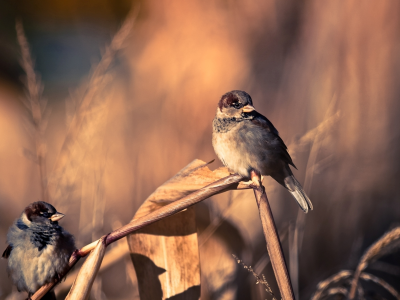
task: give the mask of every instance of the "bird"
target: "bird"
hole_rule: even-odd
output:
[[[247,93],[239,90],[233,90],[223,95],[219,101],[213,123],[212,143],[214,150],[218,157],[227,168],[240,175],[247,178],[252,178],[252,172],[258,175],[265,176],[270,176],[287,189],[296,200],[302,210],[306,213],[313,209],[313,205],[300,184],[294,176],[290,168],[292,166],[297,169],[288,153],[287,148],[273,124],[264,116],[255,110],[251,96]]]
[[[68,267],[69,258],[76,248],[73,236],[62,228],[58,223],[65,215],[57,211],[51,204],[42,201],[38,201],[30,204],[26,207],[20,216],[9,229],[7,236],[7,241],[8,245],[1,257],[8,259],[8,273],[19,292],[24,291],[28,292],[28,299],[42,286],[45,284],[59,281],[61,277]],[[41,299],[55,299],[54,291],[50,291]]]

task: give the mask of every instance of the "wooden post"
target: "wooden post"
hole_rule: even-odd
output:
[[[252,185],[257,203],[262,224],[263,230],[267,245],[267,249],[281,295],[283,300],[294,300],[294,294],[287,268],[282,249],[272,213],[264,187],[263,187],[259,176],[253,172],[252,177],[253,182],[260,184],[256,185]]]

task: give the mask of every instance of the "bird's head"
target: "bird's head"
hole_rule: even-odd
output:
[[[30,204],[24,210],[22,214],[20,219],[24,225],[30,227],[31,223],[51,224],[58,224],[57,222],[65,216],[64,214],[60,213],[51,205],[47,203],[42,201],[38,201]]]
[[[246,114],[250,113],[255,110],[250,95],[243,91],[238,90],[234,90],[223,95],[219,101],[216,116],[219,118],[238,118],[236,119],[242,118]]]

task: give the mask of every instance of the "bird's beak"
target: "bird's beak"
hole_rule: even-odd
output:
[[[248,105],[244,106],[242,110],[244,113],[248,113],[253,111],[256,109],[251,105]]]
[[[63,218],[65,215],[61,213],[57,212],[56,213],[52,215],[49,219],[54,222],[55,222]]]

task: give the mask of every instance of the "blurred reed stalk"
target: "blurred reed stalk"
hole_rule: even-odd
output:
[[[132,8],[121,27],[112,39],[110,45],[106,47],[100,61],[92,72],[88,82],[84,89],[82,99],[76,103],[77,109],[70,122],[67,134],[65,138],[53,169],[53,175],[58,176],[64,176],[66,169],[70,163],[71,155],[73,148],[76,143],[85,119],[90,111],[90,107],[104,86],[108,83],[110,78],[107,74],[111,64],[119,51],[123,49],[123,45],[132,29],[138,15],[140,7],[138,6]],[[57,177],[55,182],[49,182],[48,188],[52,196],[57,198],[63,181]]]
[[[376,260],[380,257],[391,252],[395,249],[399,247],[400,241],[400,227],[397,227],[386,234],[369,248],[362,257],[354,274],[349,295],[350,300],[355,298],[359,279],[360,277],[367,280],[371,280],[381,285],[389,291],[398,299],[400,298],[399,295],[392,287],[383,280],[377,277],[373,279],[370,274],[362,273],[368,266],[371,263]],[[396,292],[393,293],[393,289]]]
[[[324,138],[335,123],[336,123],[340,116],[340,112],[332,113],[336,102],[336,98],[334,95],[322,122],[315,130],[311,144],[311,148],[306,168],[306,172],[304,186],[304,190],[308,196],[311,192],[312,184],[315,171],[317,164],[317,160],[320,149],[323,142]],[[289,264],[290,276],[292,280],[294,293],[296,298],[299,299],[299,255],[301,251],[305,224],[306,219],[305,218],[306,216],[299,208],[296,220],[295,225],[291,225],[289,229]]]
[[[400,293],[382,278],[365,272],[364,271],[369,265],[381,257],[388,254],[392,253],[400,247],[400,227],[396,227],[382,236],[382,237],[366,250],[360,260],[355,272],[347,270],[343,270],[321,282],[317,285],[317,289],[311,299],[312,300],[326,299],[326,298],[340,294],[349,299],[360,299],[364,299],[364,287],[359,283],[360,279],[366,281],[370,281],[383,288],[391,294],[396,299],[400,300]],[[351,279],[351,284],[349,289],[347,282]],[[342,283],[342,286],[332,286]]]
[[[49,199],[47,186],[46,145],[44,139],[44,132],[46,128],[47,122],[43,116],[47,103],[42,97],[43,86],[42,86],[39,75],[36,74],[34,68],[34,63],[31,56],[28,42],[21,21],[17,20],[16,25],[17,40],[21,50],[21,60],[20,64],[26,74],[26,78],[23,82],[26,89],[26,97],[28,101],[23,101],[32,117],[36,155],[31,154],[29,150],[24,149],[24,153],[26,157],[31,158],[38,164],[40,174],[41,196],[43,201],[48,202]]]
[[[254,172],[252,172],[252,181],[256,183],[253,187],[254,192],[258,207],[264,234],[266,240],[268,252],[281,295],[282,299],[285,300],[295,299],[293,290],[282,249],[278,233],[272,213],[265,190],[261,182],[261,178]]]
[[[186,196],[181,199],[171,203],[143,217],[133,220],[128,224],[102,237],[105,246],[106,246],[148,225],[177,213],[216,194],[235,189],[244,178],[236,173],[216,181]],[[77,262],[80,258],[89,254],[98,244],[99,240],[97,240],[79,250],[76,250],[72,255],[69,262],[69,267],[65,274],[63,274],[57,282],[47,284],[41,287],[35,294],[31,296],[31,300],[36,300],[40,299],[64,277],[68,272]]]

